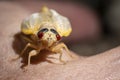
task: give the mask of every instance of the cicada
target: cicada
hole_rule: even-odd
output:
[[[48,7],[43,7],[40,12],[36,13],[33,14],[28,17],[29,18],[24,19],[22,23],[21,24],[21,31],[25,36],[28,35],[29,35],[29,37],[25,37],[25,41],[26,39],[28,43],[27,44],[21,53],[19,57],[20,58],[25,52],[28,47],[30,47],[34,49],[30,51],[28,57],[28,65],[30,65],[30,63],[31,57],[36,55],[40,53],[41,50],[45,49],[50,51],[54,53],[60,53],[59,60],[62,62],[66,62],[64,61],[63,61],[61,57],[63,53],[62,50],[62,49],[66,49],[64,50],[69,51],[66,45],[62,42],[60,42],[60,41],[62,37],[66,37],[69,36],[72,30],[71,25],[68,19],[68,18],[65,17],[59,14],[59,13],[52,9],[46,8]]]

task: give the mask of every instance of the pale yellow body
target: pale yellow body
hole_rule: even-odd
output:
[[[28,64],[29,66],[31,57],[37,55],[42,49],[46,49],[53,52],[54,53],[60,53],[59,60],[64,63],[66,62],[61,59],[61,57],[63,52],[60,50],[65,49],[67,52],[68,50],[67,54],[68,53],[70,52],[69,51],[67,47],[64,43],[59,43],[59,40],[56,39],[63,36],[67,36],[71,33],[72,29],[68,19],[67,18],[62,16],[55,11],[56,10],[48,9],[47,7],[43,7],[40,13],[36,13],[27,18],[23,21],[21,26],[21,30],[24,35],[30,35],[30,37],[29,38],[25,36],[22,37],[27,41],[28,41],[28,43],[17,59],[21,57],[26,50],[26,49],[30,47],[34,49],[35,50],[30,51],[29,54],[28,60]],[[39,32],[40,30],[43,34],[42,37],[39,37]],[[58,37],[55,36],[57,35]],[[69,55],[71,56],[70,53]]]

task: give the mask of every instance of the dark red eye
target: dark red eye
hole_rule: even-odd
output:
[[[39,32],[38,35],[39,38],[41,39],[43,36],[43,32]]]
[[[61,37],[58,33],[56,36],[56,37],[58,41],[62,38]]]

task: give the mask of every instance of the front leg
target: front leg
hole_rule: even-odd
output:
[[[36,55],[40,52],[37,50],[33,50],[29,52],[28,61],[27,65],[23,68],[25,72],[26,71],[27,71],[28,66],[30,65],[31,57]]]
[[[64,43],[60,43],[56,45],[49,49],[53,52],[60,53],[59,60],[60,61],[64,63],[66,62],[62,60],[62,53],[63,55],[62,49],[65,49],[70,57],[72,57],[70,53],[69,55],[69,51],[67,47]]]
[[[30,47],[36,49],[38,48],[34,45],[30,43],[28,43],[22,51],[19,56],[11,60],[14,60],[12,61],[19,59],[24,53],[27,49],[28,48]]]

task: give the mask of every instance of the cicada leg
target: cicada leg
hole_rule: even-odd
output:
[[[65,63],[66,63],[66,62],[62,60],[62,54],[63,54],[62,50],[63,48],[68,52],[66,52],[69,56],[73,58],[69,51],[67,47],[64,43],[60,43],[55,46],[51,48],[52,53],[53,52],[60,53],[59,60],[60,62]]]
[[[11,60],[14,60],[12,61],[19,59],[24,53],[27,49],[28,48],[30,47],[36,49],[38,48],[34,45],[30,43],[28,43],[22,51],[19,56]]]

